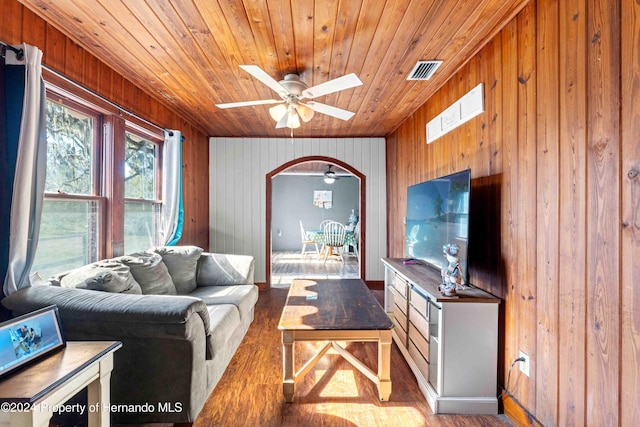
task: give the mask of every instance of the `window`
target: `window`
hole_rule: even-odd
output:
[[[163,136],[136,123],[124,121],[117,113],[91,104],[86,100],[73,97],[62,91],[48,86],[46,107],[47,147],[47,169],[44,200],[39,240],[32,272],[38,272],[44,278],[105,258],[145,250],[158,243],[161,205],[160,194],[160,150]]]
[[[124,215],[124,253],[131,253],[145,250],[158,244],[158,234],[160,218],[160,207],[158,189],[158,144],[128,130],[125,134],[126,143],[125,154],[125,192]]]
[[[37,271],[45,278],[56,272],[61,272],[97,260],[100,254],[99,243],[101,235],[101,215],[104,201],[100,194],[101,184],[98,171],[101,160],[97,144],[96,128],[100,122],[98,115],[76,105],[70,106],[48,100],[46,104],[47,139],[47,169],[44,200],[38,247],[32,271]]]

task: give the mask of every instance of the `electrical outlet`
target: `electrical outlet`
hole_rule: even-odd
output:
[[[523,352],[521,350],[519,356],[520,357],[524,359],[524,361],[519,362],[520,367],[520,371],[526,375],[528,378],[530,375],[530,371],[529,356]]]

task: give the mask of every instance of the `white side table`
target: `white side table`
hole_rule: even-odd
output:
[[[119,342],[98,342],[68,342],[64,349],[45,358],[9,377],[0,381],[0,424],[15,426],[47,426],[54,412],[69,399],[88,386],[88,401],[86,407],[79,405],[65,409],[79,412],[82,410],[87,413],[89,426],[110,426],[110,378],[113,367],[113,353],[123,345]]]

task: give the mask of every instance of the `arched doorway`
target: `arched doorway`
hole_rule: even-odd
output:
[[[271,288],[272,264],[272,226],[272,179],[280,173],[296,165],[313,162],[321,162],[327,164],[334,165],[348,171],[360,181],[359,206],[360,219],[359,217],[360,228],[358,236],[360,249],[359,254],[359,274],[361,279],[365,279],[366,263],[365,245],[366,237],[366,176],[349,164],[334,158],[323,156],[306,156],[288,162],[266,174],[266,242],[265,252],[266,270],[266,287]]]

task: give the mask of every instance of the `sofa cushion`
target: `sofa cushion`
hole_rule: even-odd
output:
[[[216,356],[216,352],[224,349],[228,340],[236,330],[240,322],[240,316],[237,307],[232,304],[221,304],[215,305],[207,306],[210,322],[210,333],[207,339],[207,359],[212,359]]]
[[[255,304],[258,298],[258,288],[254,285],[238,285],[234,286],[213,286],[199,287],[188,295],[188,296],[199,298],[208,306],[212,306],[222,304],[233,304],[238,308],[241,320],[251,315],[251,311]]]
[[[160,295],[176,295],[176,289],[168,270],[160,255],[156,253],[145,252],[141,253],[136,253],[116,258],[115,259],[129,267],[134,278],[140,285],[143,294]]]
[[[203,253],[198,261],[197,272],[197,282],[198,286],[226,285],[249,284],[253,284],[253,277],[254,259],[252,256],[227,254],[209,253]]]
[[[160,246],[150,249],[148,252],[159,254],[166,266],[176,288],[177,294],[184,295],[189,293],[196,288],[196,269],[198,260],[204,249],[194,246]]]
[[[105,260],[89,264],[54,277],[50,281],[54,284],[58,284],[62,287],[101,291],[115,293],[142,294],[140,286],[131,274],[129,267],[117,261],[111,260]]]

